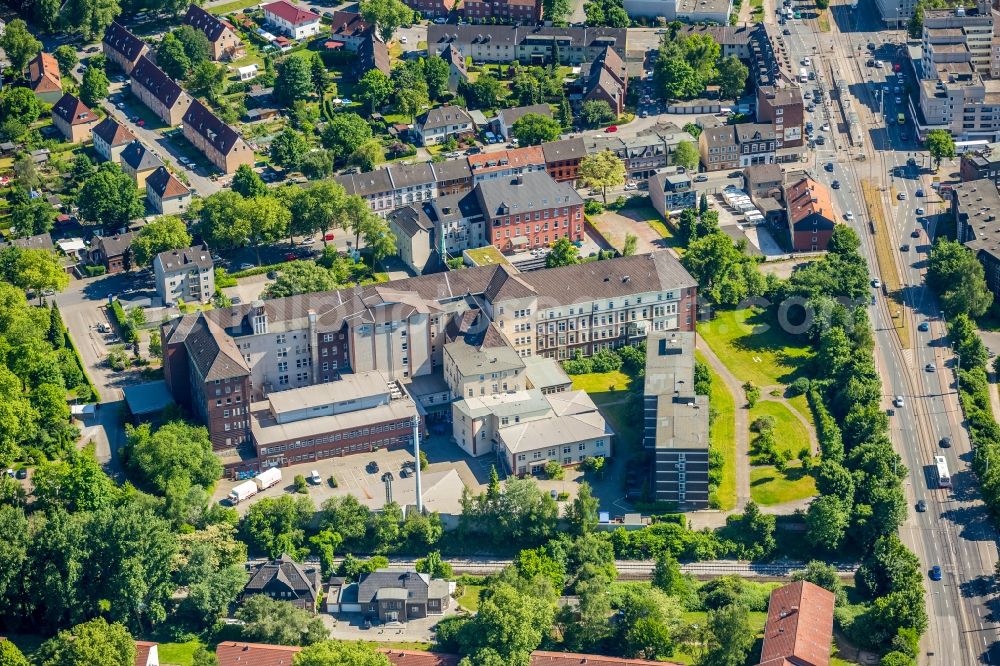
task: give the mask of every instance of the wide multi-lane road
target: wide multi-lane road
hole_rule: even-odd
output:
[[[930,187],[928,156],[917,146],[912,121],[902,126],[895,121],[900,110],[910,119],[904,96],[897,103],[896,78],[890,74],[892,62],[899,62],[900,50],[889,42],[899,34],[882,32],[872,3],[862,3],[853,11],[846,2],[833,6],[833,33],[819,33],[816,21],[791,21],[785,41],[795,70],[807,55],[823,80],[846,80],[861,126],[862,146],[849,141],[844,119],[836,101],[816,109],[832,116],[834,125],[809,166],[817,180],[829,184],[838,179],[840,188],[832,191],[838,215],[851,211],[873,276],[880,275],[861,186],[862,179],[880,189],[883,210],[906,305],[902,310],[875,288],[869,310],[875,332],[877,362],[883,379],[886,409],[896,395],[905,402],[890,419],[891,438],[909,473],[904,485],[911,510],[900,532],[905,543],[917,554],[927,571],[936,564],[944,570],[942,581],[925,580],[930,624],[919,663],[945,666],[988,663],[1000,664],[1000,626],[993,606],[997,601],[992,582],[993,566],[997,559],[996,535],[979,496],[977,482],[972,473],[970,443],[963,427],[955,380],[955,358],[948,347],[945,324],[933,295],[923,284],[927,258],[937,223],[946,224],[945,208]],[[939,488],[933,457],[945,456],[955,485],[951,489]],[[911,340],[903,349],[893,327],[893,314],[907,318]],[[867,66],[869,42],[876,44],[876,57],[889,65],[881,69]],[[927,502],[927,512],[915,512],[914,505],[920,500]],[[945,449],[940,442],[947,437],[952,445]],[[929,331],[917,330],[926,321]],[[822,119],[812,119],[818,129]]]

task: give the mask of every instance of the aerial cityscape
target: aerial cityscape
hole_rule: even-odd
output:
[[[0,5],[0,666],[968,666],[1000,662],[1000,0],[190,0],[28,0]]]

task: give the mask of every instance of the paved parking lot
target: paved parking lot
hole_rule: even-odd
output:
[[[350,613],[334,615],[322,614],[324,622],[331,630],[331,638],[339,640],[359,640],[385,642],[433,642],[436,625],[446,617],[456,614],[458,606],[456,599],[452,599],[450,608],[441,615],[433,615],[425,618],[412,620],[406,623],[392,623],[380,626],[375,625],[365,628],[363,615],[356,613]]]

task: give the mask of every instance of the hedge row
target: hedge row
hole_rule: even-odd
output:
[[[974,452],[973,468],[979,478],[984,500],[996,518],[1000,518],[1000,427],[992,413],[989,392],[991,388],[985,370],[981,368],[960,371],[960,400],[966,419],[970,438]]]
[[[233,273],[229,273],[230,277],[238,279],[267,273],[273,270],[278,270],[286,264],[283,262],[274,264],[262,266],[240,271]]]
[[[807,400],[814,415],[817,437],[823,458],[842,463],[844,456],[844,446],[841,431],[836,421],[824,403],[818,388],[812,387],[807,392]]]
[[[128,317],[119,301],[116,299],[111,302],[110,309],[116,321],[120,331],[122,339],[127,342],[135,342],[136,334],[134,323]]]

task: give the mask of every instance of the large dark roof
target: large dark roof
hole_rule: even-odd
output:
[[[130,62],[135,61],[144,51],[145,43],[117,21],[113,21],[106,30],[104,35],[103,42],[126,58]]]
[[[183,116],[184,124],[203,137],[224,155],[228,155],[232,150],[242,139],[234,129],[216,116],[198,100],[194,100]]]
[[[441,44],[452,42],[463,44],[519,45],[527,41],[550,40],[557,39],[565,46],[567,41],[574,47],[593,47],[610,46],[624,50],[626,46],[627,28],[587,27],[518,26],[504,25],[470,25],[432,24],[428,26],[427,44]]]
[[[361,76],[366,71],[376,69],[389,76],[391,69],[391,62],[387,45],[377,38],[374,31],[370,31],[362,41],[358,49],[358,75]]]
[[[149,91],[156,99],[169,108],[173,106],[184,92],[178,84],[144,55],[137,62],[131,73],[132,84],[137,84]]]
[[[315,600],[319,591],[320,581],[320,572],[317,566],[301,565],[293,561],[286,555],[282,555],[279,559],[267,562],[258,567],[244,589],[244,593],[258,593],[269,587],[273,588],[277,584],[284,587],[300,599]]]
[[[429,231],[433,228],[433,224],[418,204],[409,204],[393,211],[389,215],[389,219],[394,222],[405,235],[411,238],[421,231]]]
[[[168,199],[186,196],[191,191],[164,166],[161,166],[146,178],[146,186],[154,192],[162,199]]]
[[[508,214],[512,215],[546,209],[582,204],[583,200],[570,183],[558,183],[545,172],[538,171],[483,181],[476,186],[481,208],[486,216],[490,218]]]
[[[428,583],[420,574],[413,570],[383,569],[370,573],[361,580],[359,584],[358,599],[360,604],[367,604],[372,602],[380,590],[387,589],[405,589],[407,593],[407,601],[426,602],[428,597]]]
[[[175,343],[183,342],[189,355],[202,377],[204,381],[247,376],[250,372],[245,360],[230,336],[214,321],[207,318],[203,312],[187,315],[172,321],[168,335],[169,339]]]
[[[70,125],[74,125],[90,123],[97,120],[97,116],[77,97],[69,93],[65,93],[52,108],[52,113]]]
[[[122,162],[127,165],[135,171],[140,172],[153,170],[163,166],[162,161],[156,156],[139,141],[134,139],[124,150],[121,155]]]
[[[224,22],[195,4],[191,4],[189,7],[184,19],[185,23],[203,32],[211,42],[215,42],[228,27]]]
[[[453,124],[473,123],[471,117],[467,111],[462,107],[450,105],[443,105],[445,106],[436,107],[425,112],[417,118],[416,124],[424,130],[447,126]]]
[[[124,126],[119,123],[109,115],[93,129],[93,134],[101,138],[112,147],[130,143],[135,140],[134,135]]]

